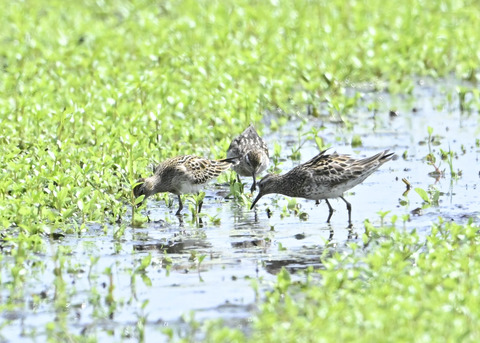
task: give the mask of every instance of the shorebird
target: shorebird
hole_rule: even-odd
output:
[[[335,152],[331,154],[327,154],[327,150],[324,150],[307,162],[299,165],[283,175],[268,174],[258,183],[259,189],[259,193],[252,204],[251,209],[253,208],[260,198],[267,194],[276,193],[292,197],[299,197],[318,201],[324,199],[329,209],[328,224],[334,211],[328,200],[334,198],[341,198],[346,204],[348,212],[349,224],[351,224],[351,204],[343,197],[343,193],[364,181],[370,175],[383,164],[392,159],[394,153],[390,153],[386,150],[375,155],[364,159],[355,159],[347,155],[342,155]]]
[[[137,181],[138,185],[134,187],[133,191],[136,198],[144,194],[144,201],[151,195],[162,192],[169,192],[178,196],[179,204],[179,208],[175,215],[179,216],[183,207],[180,195],[187,193],[197,193],[206,183],[231,167],[233,164],[238,162],[238,158],[228,158],[220,160],[212,160],[190,155],[186,155],[168,159],[158,165],[155,169],[153,175],[147,178],[142,178]],[[198,213],[200,213],[202,204],[200,202]]]
[[[242,134],[233,139],[227,151],[227,157],[239,156],[239,163],[232,167],[237,174],[237,179],[240,183],[240,176],[252,176],[253,180],[251,191],[252,193],[256,188],[256,176],[266,170],[269,164],[269,154],[267,146],[264,140],[257,133],[253,125],[251,125],[246,129],[244,130]]]

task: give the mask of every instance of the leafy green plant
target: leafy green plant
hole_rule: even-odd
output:
[[[429,187],[428,192],[421,188],[418,187],[414,189],[416,193],[420,196],[425,203],[429,205],[438,206],[439,203],[440,191],[434,187]]]
[[[151,266],[152,256],[153,255],[149,254],[148,255],[141,259],[141,262],[139,266],[135,269],[135,273],[145,273],[147,267]]]
[[[456,90],[458,98],[458,102],[459,108],[461,112],[469,111],[473,109],[479,109],[480,99],[480,91],[476,88],[461,86],[456,86]]]
[[[197,271],[200,282],[203,282],[203,278],[201,276],[200,266],[204,259],[205,259],[206,255],[204,254],[203,254],[197,257]]]
[[[191,210],[192,218],[196,218],[201,210],[205,196],[205,192],[200,192],[196,194],[192,194],[191,197],[193,199],[194,207],[189,210]]]
[[[428,133],[427,143],[428,145],[429,153],[426,157],[427,163],[432,166],[434,167],[434,172],[431,173],[432,176],[438,177],[443,176],[444,172],[440,170],[436,163],[436,158],[433,152],[432,148],[432,144],[436,144],[437,140],[433,134],[433,128],[429,126],[427,129]]]
[[[148,304],[132,296],[125,310],[140,314],[129,324],[122,325],[123,281],[133,274],[132,289],[137,275],[148,285],[151,268],[144,268],[136,250],[129,253],[139,231],[181,234],[188,230],[167,215],[164,222],[146,224],[141,212],[151,210],[151,206],[135,207],[142,198],[134,199],[132,190],[137,180],[150,172],[153,163],[182,154],[223,157],[234,133],[250,123],[269,123],[272,132],[299,120],[313,128],[308,139],[324,150],[323,122],[348,130],[358,123],[356,113],[364,84],[373,91],[410,93],[415,82],[426,77],[451,77],[471,82],[458,88],[458,106],[465,112],[480,109],[477,87],[479,56],[471,51],[480,38],[479,30],[475,30],[480,11],[474,2],[442,1],[280,1],[168,1],[159,3],[139,0],[61,2],[40,0],[3,2],[0,27],[0,159],[2,170],[0,174],[0,308],[4,314],[0,335],[8,336],[20,327],[16,315],[21,316],[21,338],[7,336],[9,340],[94,341],[107,336],[117,340],[143,339]],[[311,284],[295,283],[282,271],[283,296],[266,296],[265,333],[262,339],[262,321],[252,329],[251,339],[225,328],[209,331],[217,341],[252,340],[263,341],[297,340],[312,322],[318,330],[311,340],[374,340],[391,331],[391,340],[443,339],[453,341],[477,341],[475,322],[474,296],[476,267],[476,228],[438,225],[422,246],[426,253],[416,255],[409,237],[397,236],[392,228],[380,232],[370,223],[365,223],[369,245],[363,248],[370,259],[360,260],[344,251],[329,251],[333,256],[325,261],[324,274],[314,278],[327,298],[317,298],[318,289],[299,296],[291,292],[298,286],[308,290]],[[280,172],[287,151],[279,141],[273,148],[271,172]],[[164,254],[161,259],[167,275],[175,269],[177,256]],[[305,215],[297,205],[285,206],[285,215]],[[162,199],[169,208],[177,199],[162,193],[151,200]],[[56,319],[45,323],[34,320],[39,312]],[[430,150],[435,171],[439,172],[439,154]],[[453,299],[466,299],[455,304],[438,293],[440,288]],[[452,176],[454,171],[454,155],[446,155]],[[181,337],[195,341],[198,326],[192,332]],[[374,111],[383,100],[383,92],[370,107]],[[416,282],[414,275],[426,275],[427,284]],[[435,191],[426,190],[430,203],[435,204]],[[429,142],[433,146],[441,141],[430,132]],[[78,313],[84,322],[99,324],[79,327]],[[432,313],[436,321],[425,320],[424,313]],[[271,208],[277,214],[277,202],[273,201]],[[240,199],[249,207],[249,196]],[[312,313],[324,315],[318,322]],[[306,306],[294,307],[307,298]],[[111,243],[111,251],[105,248],[105,241]],[[413,219],[403,214],[404,223]],[[374,307],[382,299],[383,308]],[[457,310],[437,312],[437,308]],[[370,269],[355,269],[359,264]],[[358,298],[347,291],[354,289]],[[82,269],[87,275],[82,283]]]
[[[282,170],[278,167],[282,164],[281,157],[281,145],[276,142],[274,144],[274,148],[272,158],[273,165],[269,168],[269,172],[276,173],[280,172]]]
[[[450,173],[450,176],[455,179],[459,177],[460,176],[462,172],[459,170],[460,171],[455,171],[453,165],[454,152],[449,148],[448,152],[441,149],[440,148],[440,152],[442,160],[446,160],[448,164]]]
[[[245,188],[245,184],[241,183],[243,182],[238,182],[234,176],[230,180],[229,184],[230,188],[230,193],[236,201],[248,208],[251,204],[251,197],[244,193]]]
[[[377,212],[379,215],[381,220],[381,224],[379,225],[383,226],[384,224],[384,218],[392,211],[381,211]]]
[[[480,269],[480,259],[465,263],[477,249],[478,237],[478,228],[471,223],[464,225],[441,221],[432,228],[424,243],[415,231],[408,232],[397,230],[394,226],[377,228],[369,226],[370,237],[365,241],[366,255],[360,255],[355,252],[362,248],[357,244],[350,244],[351,252],[334,254],[322,258],[323,269],[306,271],[302,278],[294,278],[284,268],[279,272],[275,283],[261,304],[259,312],[255,316],[248,336],[234,329],[226,329],[223,322],[209,322],[206,327],[207,340],[211,341],[216,337],[236,337],[237,341],[246,342],[292,341],[300,336],[309,341],[328,340],[333,336],[337,339],[366,342],[382,335],[386,330],[393,334],[395,340],[401,341],[407,337],[410,341],[424,336],[448,338],[454,341],[459,339],[473,342],[480,336],[470,315],[479,315],[473,301],[477,297],[468,290],[479,283],[476,277],[472,277],[472,270]],[[463,299],[462,303],[469,316],[444,310],[457,303],[457,296]],[[443,325],[455,319],[457,324],[454,329]],[[381,302],[373,301],[382,298]],[[198,322],[195,328],[199,330]],[[370,329],[365,331],[367,325]]]
[[[308,140],[314,140],[317,146],[319,151],[321,151],[327,148],[329,146],[324,143],[324,139],[320,136],[320,132],[326,129],[324,125],[318,127],[312,126],[310,130],[311,131],[309,131],[305,133],[307,141]]]
[[[362,146],[362,141],[360,136],[359,135],[355,135],[352,137],[351,146],[354,148],[361,146]]]

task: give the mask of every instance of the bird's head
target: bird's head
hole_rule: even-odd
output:
[[[148,193],[146,185],[145,180],[144,178],[140,178],[140,179],[136,181],[136,184],[133,189],[133,193],[135,198],[137,198],[143,195],[144,195],[144,198],[142,202],[138,203],[137,207],[141,206],[141,205],[146,199],[150,194]]]
[[[278,190],[276,190],[276,182],[278,179],[278,175],[274,174],[268,174],[260,180],[257,184],[259,191],[258,195],[257,196],[253,202],[251,206],[251,210],[260,199],[260,198],[264,196],[265,195],[278,192]]]
[[[246,155],[245,153],[245,161],[246,163],[254,173],[258,173],[257,172],[261,166],[262,165],[263,153],[262,151],[257,149],[252,149],[254,150],[250,150]]]

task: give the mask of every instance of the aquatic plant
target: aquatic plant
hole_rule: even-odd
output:
[[[252,328],[248,335],[235,328],[228,329],[219,321],[205,323],[203,329],[207,341],[215,342],[234,338],[236,342],[289,342],[301,337],[307,341],[329,341],[333,336],[337,340],[364,342],[374,341],[389,331],[389,338],[395,341],[414,340],[420,337],[441,337],[446,340],[475,342],[480,336],[472,318],[479,318],[480,312],[475,306],[478,295],[469,291],[480,286],[477,275],[480,270],[480,259],[475,257],[479,242],[478,227],[470,223],[463,225],[441,221],[433,225],[425,243],[421,240],[415,231],[406,232],[391,226],[375,227],[369,226],[369,238],[360,242],[349,243],[350,252],[338,252],[322,259],[323,268],[318,270],[306,269],[301,278],[295,278],[283,268],[277,275],[277,280],[260,305],[259,311],[252,320]],[[453,308],[462,308],[462,311],[445,311]],[[452,327],[446,324],[453,320],[457,323]]]
[[[0,25],[0,220],[0,308],[2,315],[0,338],[48,341],[143,341],[156,318],[150,313],[154,297],[148,289],[156,274],[166,278],[181,268],[185,253],[172,252],[166,236],[207,240],[196,219],[184,225],[169,217],[147,223],[149,213],[131,196],[136,180],[165,158],[187,153],[222,159],[234,133],[252,123],[269,123],[273,132],[296,120],[316,122],[308,139],[321,150],[332,141],[323,135],[321,122],[337,121],[340,128],[354,129],[361,85],[367,84],[371,91],[409,93],[418,77],[454,76],[468,85],[458,88],[455,106],[469,112],[480,109],[477,85],[480,56],[472,51],[480,39],[476,24],[480,8],[472,1],[288,1],[228,1],[189,0],[152,2],[143,0],[91,1],[35,1],[3,1]],[[320,331],[327,338],[376,340],[368,335],[399,330],[405,340],[425,339],[478,340],[476,329],[467,325],[478,321],[473,307],[476,283],[468,277],[476,274],[475,229],[444,226],[431,229],[443,237],[431,236],[423,245],[429,251],[423,256],[409,255],[416,233],[403,238],[385,229],[381,236],[389,238],[367,246],[367,259],[360,261],[370,269],[353,269],[357,258],[329,249],[334,258],[326,260],[322,288],[311,288],[312,295],[324,294],[324,299],[304,294],[310,303],[295,309],[298,294],[288,293],[298,285],[307,292],[310,287],[281,271],[275,291],[261,305],[266,340],[295,339],[311,324],[333,325],[346,331],[338,332],[331,325]],[[245,340],[243,333],[210,327],[209,336],[219,341]],[[276,142],[271,171],[280,172],[288,151]],[[156,196],[162,212],[169,212],[172,200],[166,194]],[[191,320],[181,325],[196,338],[199,330]],[[272,201],[266,216],[280,215],[279,202]],[[298,202],[285,213],[303,216]],[[253,340],[262,335],[262,321],[253,330]],[[254,289],[259,299],[263,298],[263,285]],[[238,184],[231,189],[234,197],[242,190]],[[235,199],[250,206],[250,197]],[[138,296],[142,287],[150,302]],[[439,290],[449,290],[450,303]],[[382,102],[380,98],[369,107],[372,111]],[[454,171],[454,156],[450,155],[450,172]],[[404,224],[413,218],[405,213],[402,217]],[[435,322],[420,315],[431,312]],[[217,226],[207,233],[224,229]],[[147,254],[136,249],[151,249]],[[396,307],[399,313],[387,312]]]

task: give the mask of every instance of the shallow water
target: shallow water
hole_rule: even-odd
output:
[[[383,93],[364,93],[365,104],[375,101],[380,105],[377,113],[361,107],[349,120],[355,124],[352,131],[327,116],[312,119],[304,123],[294,117],[278,131],[265,133],[264,137],[273,152],[273,141],[281,144],[283,162],[280,167],[284,172],[316,155],[318,150],[313,140],[306,140],[301,134],[309,132],[311,127],[326,126],[320,135],[336,151],[360,157],[369,156],[386,149],[396,152],[398,158],[384,165],[364,182],[346,194],[346,198],[352,205],[352,229],[347,228],[347,210],[342,200],[331,200],[335,211],[330,224],[325,223],[329,210],[324,202],[317,206],[314,201],[297,199],[301,211],[308,213],[308,220],[303,220],[287,211],[287,216],[282,215],[289,199],[282,196],[269,195],[262,198],[252,211],[231,199],[223,199],[229,187],[212,184],[206,191],[202,221],[193,220],[186,209],[181,224],[174,214],[178,205],[175,198],[172,208],[167,208],[163,201],[149,200],[148,210],[151,221],[142,228],[127,228],[121,240],[113,239],[113,232],[118,227],[108,227],[106,232],[98,225],[91,225],[88,232],[81,237],[69,236],[50,242],[53,247],[60,244],[73,249],[64,279],[69,286],[72,301],[66,311],[70,330],[74,333],[94,333],[105,342],[138,340],[135,327],[142,316],[146,316],[145,336],[147,342],[158,342],[167,339],[160,333],[164,326],[186,331],[182,318],[194,310],[196,320],[223,318],[231,325],[246,328],[257,301],[257,295],[251,285],[253,280],[258,281],[260,298],[276,278],[276,273],[284,266],[291,272],[311,266],[321,268],[320,257],[324,250],[338,251],[345,249],[347,241],[357,241],[361,236],[365,218],[375,225],[381,225],[379,211],[391,211],[384,219],[388,222],[393,214],[399,217],[397,225],[402,228],[402,216],[409,215],[410,219],[405,224],[406,230],[417,229],[421,236],[427,234],[431,224],[437,222],[439,216],[457,222],[478,221],[480,201],[478,187],[480,177],[479,154],[475,139],[479,136],[478,113],[460,113],[457,99],[447,100],[454,86],[418,85],[411,97],[402,96],[392,97]],[[54,265],[52,256],[39,256],[46,269],[30,277],[23,290],[28,298],[35,294],[45,295],[45,301],[32,309],[26,300],[24,312],[2,313],[3,326],[0,341],[31,342],[33,336],[40,341],[45,339],[45,325],[57,315],[51,302],[53,297]],[[435,178],[429,174],[435,169],[424,160],[430,149],[426,142],[428,125],[433,128],[433,134],[441,136],[431,148],[439,161],[439,149],[455,151],[458,155],[453,160],[454,169],[463,172],[458,179],[451,178],[447,161],[440,161],[440,170],[445,169],[445,176]],[[406,187],[401,178],[406,178],[412,186],[427,189],[432,186],[440,191],[439,206],[425,207],[421,198],[413,189],[404,197]],[[110,279],[105,273],[105,268],[111,268],[115,300],[119,303],[111,319],[106,315],[108,306],[102,300],[93,306],[92,293],[99,293],[101,300],[106,296]],[[153,261],[144,274],[138,272],[133,283],[131,273],[149,253]],[[292,162],[287,156],[302,143],[300,161]],[[354,149],[349,144],[353,134],[361,136],[363,145]],[[90,256],[99,256],[98,262],[92,263]],[[216,225],[209,216],[220,218]],[[395,110],[398,115],[391,115],[388,110]],[[204,259],[199,265],[198,257],[203,255]],[[140,308],[146,299],[149,303]]]

